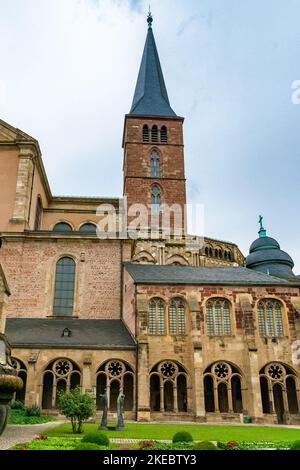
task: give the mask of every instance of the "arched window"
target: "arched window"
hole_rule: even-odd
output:
[[[151,171],[150,176],[153,177],[159,178],[160,176],[160,160],[158,152],[155,150],[154,149],[151,153],[151,165],[150,163]]]
[[[34,225],[34,229],[35,231],[40,230],[42,214],[43,210],[42,202],[40,196],[37,199],[36,207],[35,220]]]
[[[17,376],[21,378],[23,382],[23,387],[22,389],[15,392],[14,396],[14,400],[22,401],[24,404],[25,400],[26,392],[27,373],[27,369],[24,363],[16,358],[12,358],[12,364],[13,368],[17,371]]]
[[[149,303],[149,334],[152,335],[164,335],[165,333],[165,305],[163,300],[159,299],[152,299]]]
[[[143,128],[143,142],[148,143],[149,141],[149,129],[148,125],[144,125]]]
[[[161,143],[167,143],[167,130],[166,126],[162,126],[160,133],[161,141]]]
[[[264,414],[276,413],[278,424],[286,422],[288,415],[299,414],[299,400],[297,395],[298,383],[298,379],[294,371],[287,366],[281,363],[275,362],[267,365],[260,370],[260,380],[261,396],[263,411]]]
[[[210,336],[230,336],[231,334],[230,304],[228,300],[219,298],[211,299],[207,302],[206,307],[206,312],[207,334]]]
[[[150,405],[151,411],[166,412],[188,412],[188,397],[187,392],[188,380],[188,376],[184,368],[178,363],[167,359],[158,364],[151,369],[150,376]]]
[[[160,211],[161,199],[161,191],[158,185],[153,185],[151,189],[151,201],[152,211],[156,213],[157,213]]]
[[[282,314],[281,303],[276,300],[263,300],[258,303],[258,327],[260,336],[265,337],[283,337],[283,325]]]
[[[185,303],[183,300],[179,299],[172,299],[169,304],[169,331],[170,335],[184,335],[185,333]]]
[[[56,267],[55,285],[54,304],[53,311],[54,315],[58,315],[67,316],[72,315],[73,309],[74,292],[75,276],[75,263],[73,259],[69,257],[63,257],[57,262]]]
[[[157,143],[158,141],[158,128],[155,124],[152,128],[151,133],[151,138],[152,142]]]
[[[55,225],[53,229],[54,232],[68,232],[72,231],[72,229],[71,225],[65,222],[60,222]]]
[[[205,370],[204,377],[204,386],[205,408],[205,412],[236,413],[241,413],[243,409],[242,378],[241,374],[236,367],[225,362],[218,362],[210,366]]]
[[[57,407],[58,395],[59,391],[64,390],[64,391],[76,388],[76,387],[81,385],[81,373],[79,367],[71,360],[64,358],[59,358],[52,362],[51,362],[45,370],[43,376],[42,406],[43,409],[51,409]]]
[[[121,388],[125,396],[124,407],[125,411],[134,411],[134,400],[135,376],[132,368],[127,364],[118,359],[113,359],[103,364],[98,368],[96,376],[97,377],[96,384],[96,401],[97,409],[101,409],[103,405],[101,402],[101,397],[106,391],[110,410],[111,411],[117,411],[117,399]]]
[[[96,234],[96,225],[92,223],[85,223],[80,227],[79,231],[85,233]]]

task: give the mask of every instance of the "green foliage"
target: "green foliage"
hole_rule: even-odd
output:
[[[53,421],[56,421],[56,418],[51,416],[44,415],[38,416],[25,416],[25,414],[24,410],[12,409],[11,409],[9,414],[8,423],[11,424],[25,425],[34,424],[41,424]]]
[[[82,433],[82,423],[94,414],[95,410],[95,405],[93,397],[89,394],[81,394],[80,387],[76,387],[75,389],[67,391],[60,391],[58,395],[59,400],[58,405],[59,411],[64,415],[71,420],[72,430],[74,434]]]
[[[91,442],[81,442],[76,446],[75,450],[84,450],[88,451],[93,450],[101,450],[101,446]]]
[[[173,436],[172,441],[173,443],[182,442],[192,442],[193,440],[193,439],[190,433],[185,431],[180,431],[182,432],[178,432]]]
[[[218,450],[216,446],[216,445],[209,441],[203,441],[195,443],[193,449],[196,450]]]
[[[86,433],[82,439],[82,442],[87,443],[92,443],[96,444],[100,446],[109,446],[109,439],[107,436],[107,435],[100,431],[95,431],[97,432],[90,432]]]
[[[19,400],[15,400],[10,403],[10,408],[13,410],[24,410],[25,408],[25,406],[23,402]]]
[[[36,405],[32,405],[34,406],[25,407],[25,416],[32,417],[40,417],[41,413],[40,407]]]
[[[300,450],[300,440],[295,440],[297,441],[294,441],[290,448],[290,450]]]

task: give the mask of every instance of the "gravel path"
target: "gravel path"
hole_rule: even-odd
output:
[[[0,450],[6,450],[10,448],[19,443],[27,442],[33,439],[38,435],[47,429],[53,427],[63,423],[63,421],[54,421],[49,423],[30,425],[8,425],[6,429],[0,438]]]

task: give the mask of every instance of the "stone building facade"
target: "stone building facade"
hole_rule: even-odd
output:
[[[49,412],[57,412],[57,391],[77,386],[94,394],[99,409],[99,394],[108,388],[110,413],[114,413],[120,387],[124,388],[126,417],[140,421],[167,420],[219,422],[240,421],[245,415],[264,423],[300,423],[300,360],[298,343],[300,339],[300,280],[292,271],[293,261],[267,233],[262,226],[246,260],[236,244],[206,237],[200,240],[187,234],[184,225],[186,205],[186,186],[184,166],[183,118],[176,115],[170,105],[152,30],[152,20],[149,16],[147,37],[131,111],[125,117],[123,141],[124,155],[124,198],[121,202],[116,198],[54,197],[49,186],[38,141],[0,119],[0,322],[11,341],[15,366],[26,385],[16,397],[30,404],[37,404]],[[125,237],[118,221],[115,236],[103,238],[97,227],[106,215],[97,209],[106,204],[109,212],[121,220],[124,208],[135,204],[156,208],[155,236],[149,236],[149,217],[141,220],[138,238]],[[172,230],[166,234],[164,205],[179,207],[183,229],[180,238]],[[171,227],[175,219],[175,213],[170,213]],[[129,213],[129,223],[135,218]]]

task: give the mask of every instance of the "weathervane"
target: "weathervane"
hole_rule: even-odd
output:
[[[150,6],[149,4],[149,10],[147,19],[148,27],[150,28],[152,27],[153,19]]]

